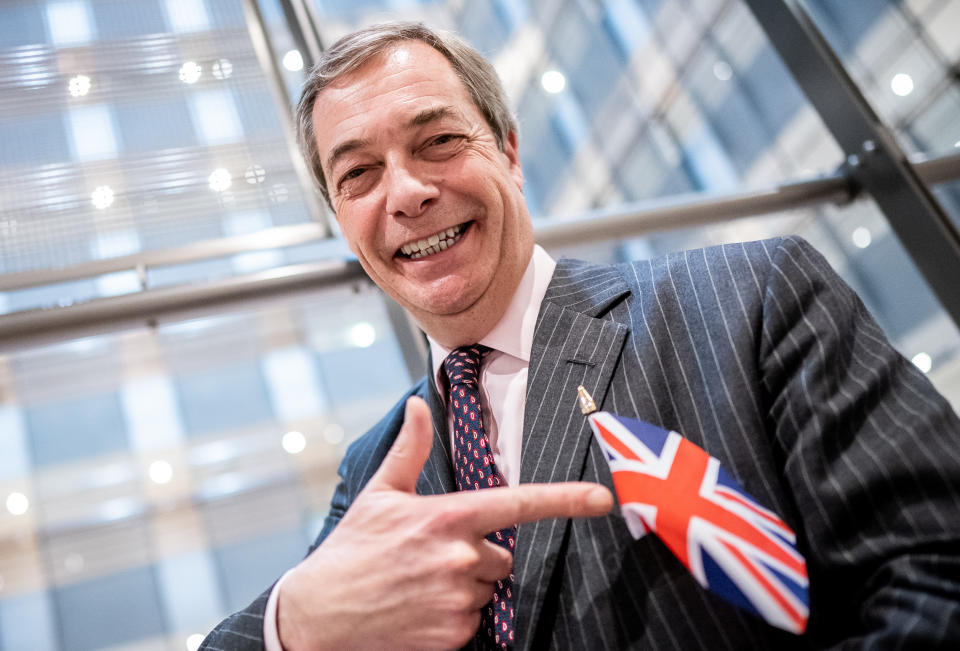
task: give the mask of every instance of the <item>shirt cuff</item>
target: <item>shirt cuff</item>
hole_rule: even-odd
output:
[[[282,583],[286,577],[292,570],[288,570],[274,585],[269,596],[266,606],[263,622],[263,638],[266,651],[284,651],[279,636],[277,619],[279,590]]]

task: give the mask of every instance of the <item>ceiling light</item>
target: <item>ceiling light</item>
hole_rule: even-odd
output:
[[[173,470],[171,464],[163,460],[157,460],[150,464],[148,471],[148,475],[153,482],[159,484],[167,484],[172,480]]]
[[[912,363],[924,373],[928,373],[932,367],[932,359],[930,355],[924,352],[916,354],[912,359]]]
[[[556,70],[549,70],[542,74],[541,81],[542,87],[549,93],[555,94],[563,91],[566,85],[566,80],[563,74]]]
[[[367,322],[359,322],[352,326],[349,333],[350,339],[355,346],[360,348],[364,348],[368,347],[374,343],[376,339],[376,332],[374,326]]]
[[[216,192],[222,192],[230,188],[232,181],[232,176],[229,171],[224,168],[217,168],[212,172],[208,178],[209,187]]]
[[[85,75],[80,74],[70,78],[68,85],[68,90],[71,96],[78,97],[87,95],[91,87],[91,78]]]
[[[726,61],[717,61],[713,67],[713,75],[719,80],[726,81],[732,78],[732,68]]]
[[[103,185],[95,188],[91,195],[91,200],[94,206],[99,209],[105,209],[113,204],[115,195],[113,190],[107,185]]]
[[[179,68],[179,76],[180,80],[188,84],[193,84],[199,79],[202,73],[202,67],[197,63],[193,61],[187,61]]]
[[[858,227],[852,232],[851,237],[855,246],[862,249],[866,248],[872,243],[872,237],[870,231],[865,227]]]
[[[336,445],[342,442],[344,437],[344,431],[342,427],[335,423],[330,423],[324,428],[323,435],[326,442],[332,445]]]
[[[27,512],[29,508],[29,499],[22,493],[18,492],[14,492],[9,494],[6,500],[6,507],[9,512],[14,515],[21,515]]]
[[[82,555],[75,553],[71,553],[64,558],[63,564],[65,569],[72,574],[76,574],[82,571],[85,566],[85,561]]]
[[[306,445],[306,440],[304,435],[298,431],[290,431],[283,435],[281,443],[284,450],[291,454],[298,454],[304,450]]]
[[[903,73],[898,73],[892,78],[890,83],[891,89],[896,95],[903,97],[907,96],[913,92],[914,88],[914,81],[910,75]]]
[[[301,53],[297,50],[291,50],[286,52],[282,59],[282,63],[285,68],[290,71],[298,71],[303,69],[304,63]]]

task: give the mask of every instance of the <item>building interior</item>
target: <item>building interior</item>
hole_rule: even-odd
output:
[[[0,650],[191,650],[226,615],[242,608],[302,558],[320,528],[346,447],[377,421],[426,369],[427,346],[412,320],[364,275],[296,151],[292,109],[308,70],[323,48],[360,26],[392,19],[415,20],[459,33],[496,64],[518,119],[525,188],[538,242],[554,256],[619,262],[715,244],[797,234],[813,243],[856,291],[899,351],[923,371],[956,410],[960,401],[960,3],[953,0],[170,0],[3,0],[0,14]],[[799,21],[778,27],[774,11],[787,11]],[[897,174],[880,178],[877,157]]]

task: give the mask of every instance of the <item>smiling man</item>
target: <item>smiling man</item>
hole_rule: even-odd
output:
[[[480,340],[502,316],[533,252],[532,226],[522,194],[523,178],[518,155],[515,129],[497,138],[445,56],[422,41],[400,42],[350,73],[341,76],[318,94],[312,110],[317,150],[321,153],[330,201],[347,242],[371,278],[412,314],[432,339],[451,348]]]
[[[680,253],[654,260],[610,266],[553,259],[535,243],[522,189],[517,130],[492,66],[455,36],[400,22],[367,28],[338,41],[311,73],[298,108],[300,145],[346,239],[371,278],[413,316],[430,339],[431,371],[381,422],[349,448],[327,520],[308,556],[250,606],[221,623],[204,642],[207,649],[478,648],[756,648],[947,646],[960,640],[960,453],[960,422],[924,377],[891,348],[858,299],[809,245],[792,237]],[[809,627],[803,637],[786,633],[706,592],[653,535],[635,541],[611,500],[608,463],[575,404],[577,385],[585,385],[603,408],[677,432],[706,450],[762,504],[778,513],[797,534],[797,546],[807,559],[811,595]]]

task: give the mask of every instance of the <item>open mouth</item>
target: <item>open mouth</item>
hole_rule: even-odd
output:
[[[467,229],[472,222],[466,222],[444,230],[419,240],[405,244],[397,251],[397,255],[411,259],[419,259],[445,250],[460,240]]]

